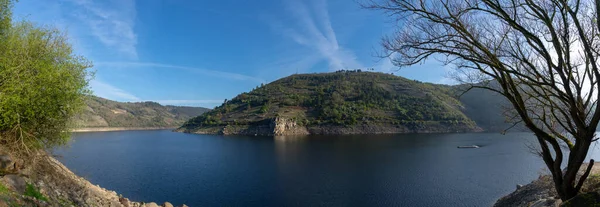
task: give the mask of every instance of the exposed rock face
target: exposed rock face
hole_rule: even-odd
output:
[[[17,176],[19,175],[14,175],[10,174],[12,175],[7,175],[3,177],[2,176],[1,182],[4,183],[5,186],[14,191],[20,194],[22,194],[25,192],[26,188],[26,182],[24,178]]]
[[[0,155],[0,172],[7,172],[16,170],[15,167],[16,167],[16,163],[13,160],[9,155]]]
[[[294,121],[290,119],[278,117],[276,118],[275,118],[271,124],[271,126],[273,129],[273,135],[277,136],[288,135],[304,135],[309,134],[309,133],[306,127],[298,125],[297,122]]]

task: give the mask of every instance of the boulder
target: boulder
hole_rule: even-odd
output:
[[[129,200],[126,198],[121,197],[120,196],[119,201],[124,207],[130,207],[129,204]]]
[[[187,205],[183,204],[179,206],[177,207],[189,207]]]
[[[21,177],[17,175],[5,175],[7,176],[2,177],[1,181],[10,189],[19,193],[19,194],[23,194],[25,192],[26,188],[27,185],[25,180]]]
[[[144,207],[160,207],[160,206],[153,202],[149,203],[147,203],[142,206]]]
[[[541,199],[534,202],[530,205],[528,206],[531,207],[559,207],[562,202],[560,199],[548,198],[546,199]]]
[[[7,155],[0,155],[0,172],[2,171],[7,172],[12,171],[17,169],[14,169],[16,165],[15,164],[15,163],[11,157]]]
[[[582,193],[566,201],[559,206],[566,207],[578,207],[597,206],[600,202],[600,193],[596,192],[590,192],[586,193]]]
[[[516,189],[519,189],[523,187],[523,185],[517,184],[516,187]]]
[[[167,202],[166,202],[161,206],[164,207],[174,207],[171,203]]]

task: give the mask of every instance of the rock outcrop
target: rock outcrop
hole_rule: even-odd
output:
[[[273,129],[273,135],[277,136],[292,135],[303,135],[310,134],[305,126],[301,126],[295,121],[291,119],[279,117],[276,117],[271,124],[271,126]]]

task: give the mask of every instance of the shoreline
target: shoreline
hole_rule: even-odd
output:
[[[171,129],[175,129],[178,127],[88,127],[84,128],[80,128],[72,129],[71,132],[102,132],[121,131],[131,131],[152,130],[162,130]]]

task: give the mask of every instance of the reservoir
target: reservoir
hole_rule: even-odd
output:
[[[69,147],[58,149],[54,152],[65,165],[77,174],[104,188],[115,191],[134,201],[155,202],[160,203],[168,201],[176,205],[185,203],[189,206],[491,206],[499,198],[515,190],[517,184],[526,184],[547,172],[540,157],[531,152],[538,145],[532,133],[511,133],[504,135],[496,133],[432,134],[364,135],[341,135],[286,137],[259,137],[202,135],[177,133],[166,130],[152,131],[137,131],[74,133]],[[597,158],[600,150],[594,144],[591,150],[592,157]],[[480,148],[456,148],[475,144]]]

